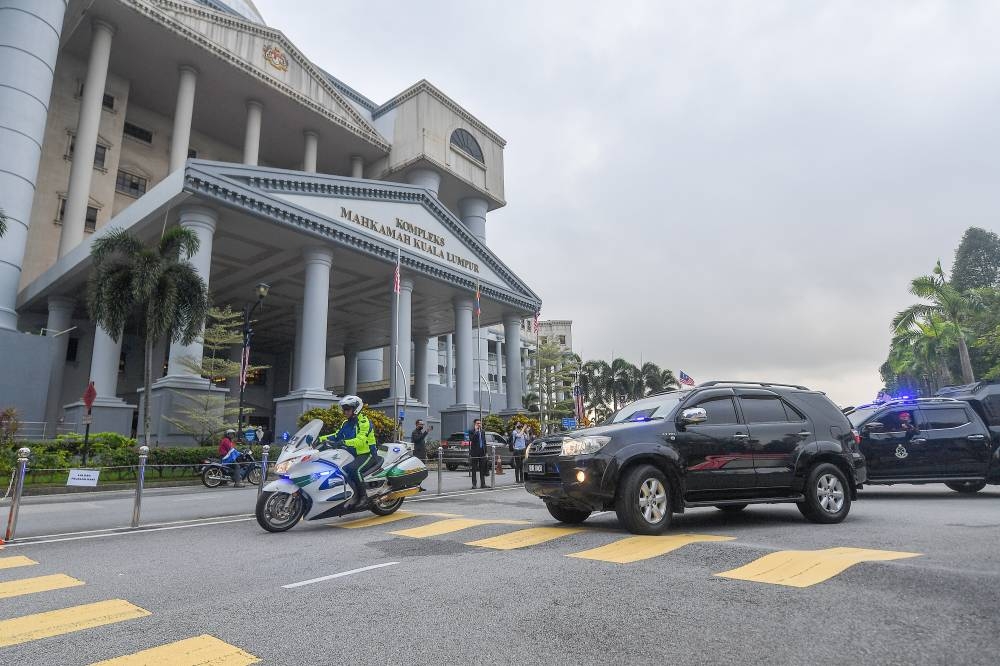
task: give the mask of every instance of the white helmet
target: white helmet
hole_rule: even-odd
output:
[[[347,395],[340,400],[339,405],[342,410],[348,408],[353,409],[355,414],[360,412],[364,405],[363,401],[359,397],[352,395]]]

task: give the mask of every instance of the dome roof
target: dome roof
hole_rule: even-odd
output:
[[[262,25],[267,25],[259,11],[255,6],[252,0],[194,0],[197,2],[217,10],[224,11],[235,14],[249,21]]]

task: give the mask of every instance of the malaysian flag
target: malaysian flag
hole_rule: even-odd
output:
[[[574,401],[576,416],[578,423],[583,423],[585,420],[584,397],[582,387],[577,383],[573,388]]]
[[[679,374],[679,380],[682,385],[690,386],[694,387],[695,383],[692,377],[688,375],[683,371],[681,370]]]
[[[240,381],[241,387],[245,389],[247,383],[249,366],[250,364],[250,342],[248,338],[243,348],[241,360]]]
[[[540,310],[536,310],[534,314],[533,323],[533,333],[538,334],[540,326],[539,323],[540,314]]]
[[[401,289],[401,285],[400,264],[399,258],[397,258],[397,263],[395,268],[394,277],[394,293],[399,294]]]
[[[475,314],[477,318],[481,316],[480,292],[480,288],[478,283],[477,283],[475,295]]]

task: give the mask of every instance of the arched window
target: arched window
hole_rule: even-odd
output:
[[[450,140],[451,145],[463,151],[475,159],[481,162],[485,162],[483,153],[479,144],[469,131],[459,128],[452,133]]]

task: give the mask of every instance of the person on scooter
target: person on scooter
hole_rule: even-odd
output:
[[[224,435],[219,444],[218,452],[223,465],[229,465],[234,487],[243,487],[240,466],[237,461],[239,453],[233,442],[236,433],[235,429],[230,428],[225,431]]]
[[[376,446],[375,430],[369,418],[361,413],[364,403],[358,396],[349,395],[342,398],[339,404],[346,418],[340,429],[336,433],[318,438],[320,443],[335,446],[343,446],[353,454],[354,460],[343,469],[344,473],[354,492],[354,499],[348,507],[359,507],[367,500],[363,480],[364,467],[372,460],[372,448]]]

